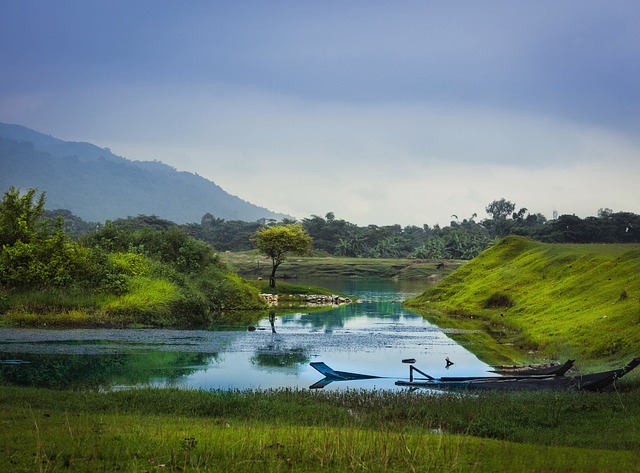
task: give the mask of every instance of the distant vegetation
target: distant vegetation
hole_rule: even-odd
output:
[[[155,326],[208,324],[224,310],[265,308],[265,304],[255,287],[244,282],[224,264],[209,245],[188,235],[186,231],[174,225],[155,229],[148,226],[136,229],[106,224],[76,240],[71,240],[65,232],[62,216],[54,221],[43,217],[45,198],[33,188],[22,194],[15,187],[6,191],[0,206],[0,313],[4,319],[14,324],[39,325],[120,325],[141,324]]]
[[[314,250],[318,256],[324,255],[365,258],[455,259],[470,260],[505,236],[518,235],[548,243],[640,243],[640,215],[627,212],[614,212],[609,209],[599,209],[597,217],[580,218],[572,215],[562,215],[554,220],[547,220],[542,214],[530,214],[526,208],[516,209],[516,204],[504,199],[499,199],[488,204],[485,209],[491,217],[478,221],[476,215],[461,220],[454,214],[448,226],[406,226],[394,225],[384,226],[370,225],[362,227],[335,217],[331,211],[323,217],[314,215],[299,222],[313,241]],[[297,222],[286,218],[279,222],[263,219],[253,222],[223,219],[208,213],[202,217],[201,222],[181,225],[153,216],[142,215],[114,220],[113,226],[137,230],[147,227],[166,229],[175,226],[182,228],[195,238],[210,243],[217,251],[246,251],[256,248],[250,237],[259,229],[272,224],[286,225]],[[50,211],[49,216],[63,216],[65,232],[77,236],[94,230],[101,224],[85,222],[66,211]]]
[[[637,356],[640,341],[640,245],[593,244],[589,245],[546,244],[516,236],[509,236],[416,298],[405,303],[436,321],[439,326],[481,329],[455,336],[465,343],[475,342],[474,352],[479,353],[478,347],[492,351],[484,358],[495,359],[495,355],[521,357],[528,352],[534,360],[542,355],[554,359],[576,358],[581,362],[588,360],[619,362]]]

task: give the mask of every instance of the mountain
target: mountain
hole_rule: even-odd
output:
[[[264,218],[279,220],[287,216],[252,204],[226,192],[213,182],[193,173],[181,172],[159,161],[133,161],[113,154],[109,149],[82,142],[67,142],[35,131],[22,126],[0,123],[0,191],[4,193],[9,187],[36,188],[46,192],[46,205],[48,209],[67,209],[84,220],[101,222],[112,219],[141,215],[153,215],[179,223],[199,222],[204,214],[209,213],[218,218],[251,222]]]

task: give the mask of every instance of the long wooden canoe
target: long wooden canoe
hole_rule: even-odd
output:
[[[617,380],[632,370],[640,364],[640,357],[637,357],[622,368],[604,372],[590,374],[571,376],[541,375],[525,376],[514,376],[454,378],[456,377],[434,378],[428,375],[424,378],[418,379],[413,377],[413,370],[425,375],[414,367],[410,367],[410,379],[396,381],[395,385],[419,388],[445,389],[486,390],[564,390],[598,391],[612,384]]]

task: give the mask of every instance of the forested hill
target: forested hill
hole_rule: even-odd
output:
[[[0,123],[0,192],[5,192],[9,187],[36,188],[46,192],[48,209],[67,209],[84,220],[102,222],[106,220],[143,214],[154,215],[179,223],[199,222],[204,214],[209,213],[219,218],[252,222],[263,218],[279,220],[286,216],[255,205],[229,194],[213,182],[190,172],[180,172],[162,162],[134,161],[113,154],[108,148],[101,148],[90,143],[68,142],[19,126]]]

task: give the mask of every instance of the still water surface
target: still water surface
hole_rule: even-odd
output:
[[[296,281],[296,283],[327,287],[348,294],[360,302],[320,312],[304,312],[276,317],[274,334],[268,319],[261,320],[254,332],[245,329],[177,330],[140,329],[130,330],[89,329],[65,330],[0,329],[0,383],[58,388],[111,390],[146,385],[201,389],[231,389],[306,388],[324,377],[308,364],[313,361],[322,361],[335,369],[381,376],[377,379],[331,383],[323,389],[399,389],[393,383],[398,379],[408,377],[409,365],[402,363],[402,359],[415,358],[417,367],[433,376],[455,376],[486,375],[489,367],[451,339],[448,332],[429,323],[412,311],[402,308],[401,301],[422,292],[426,287],[424,282],[363,279]],[[447,356],[456,364],[447,369],[444,364]]]

